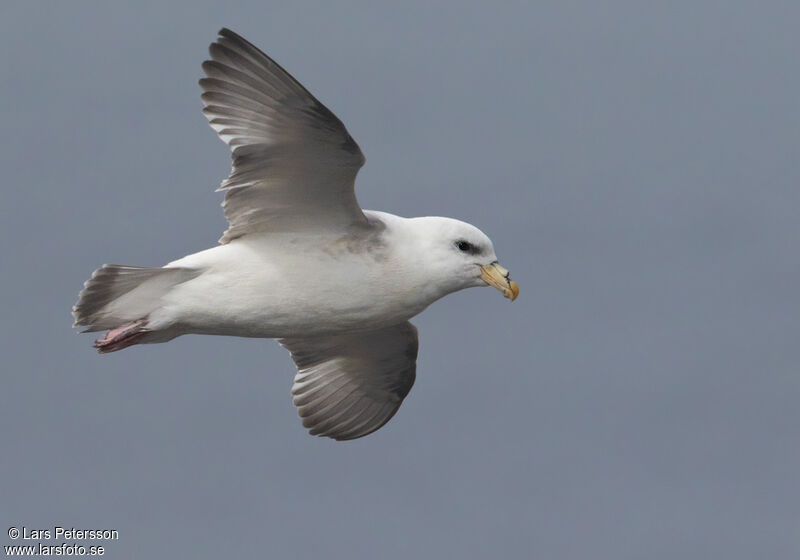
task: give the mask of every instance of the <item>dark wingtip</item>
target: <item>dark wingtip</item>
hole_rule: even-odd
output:
[[[241,38],[238,34],[226,27],[222,27],[219,31],[218,34],[219,36],[224,37],[235,39]]]
[[[213,48],[220,43],[216,42],[222,37],[235,38],[239,36],[227,27],[221,27],[217,33],[218,36],[216,40],[209,45],[209,52],[211,53],[212,48]]]

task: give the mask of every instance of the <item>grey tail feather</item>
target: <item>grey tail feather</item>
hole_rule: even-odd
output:
[[[92,276],[84,283],[84,289],[80,292],[78,302],[72,307],[72,314],[75,320],[73,326],[88,326],[83,332],[92,332],[117,328],[126,323],[145,317],[159,305],[160,298],[174,286],[197,276],[201,271],[185,268],[153,268],[106,264],[93,272]],[[132,294],[136,289],[141,287],[137,294]]]

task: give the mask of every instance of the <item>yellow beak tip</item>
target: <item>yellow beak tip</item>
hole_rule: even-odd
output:
[[[518,297],[519,293],[519,286],[515,281],[511,280],[509,283],[509,287],[506,292],[505,296],[512,301],[513,301]]]
[[[519,289],[518,284],[509,278],[509,272],[496,262],[489,265],[481,265],[481,279],[489,285],[500,291],[505,297],[513,301],[518,297]]]

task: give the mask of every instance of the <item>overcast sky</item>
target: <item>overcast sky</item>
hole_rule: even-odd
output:
[[[548,2],[473,6],[463,2],[328,3],[188,2],[3,2],[0,6],[0,120],[2,127],[2,375],[0,418],[0,536],[11,526],[118,529],[120,539],[105,543],[108,558],[397,558],[790,559],[800,558],[800,250],[800,76],[797,2]],[[92,336],[72,333],[69,311],[85,278],[102,262],[155,266],[215,244],[225,226],[215,188],[229,170],[229,153],[202,117],[198,80],[208,44],[224,24],[272,55],[341,118],[368,158],[356,184],[361,206],[407,216],[443,214],[472,222],[491,236],[501,261],[520,284],[521,296],[512,305],[492,289],[473,289],[446,297],[414,320],[421,333],[417,383],[392,422],[370,437],[345,444],[308,436],[288,394],[295,371],[289,355],[273,341],[191,336],[99,357],[91,347]]]

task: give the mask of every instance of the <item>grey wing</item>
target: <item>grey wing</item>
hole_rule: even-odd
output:
[[[224,243],[252,231],[293,230],[311,228],[345,228],[354,224],[367,224],[355,197],[354,184],[356,174],[365,161],[363,154],[340,120],[287,72],[264,53],[236,33],[223,28],[218,39],[209,46],[210,59],[202,63],[206,78],[201,79],[203,112],[218,135],[232,150],[233,165],[229,176],[218,189],[226,192],[223,207],[229,225],[220,242]]]
[[[298,369],[292,389],[293,399],[305,426],[311,434],[329,437],[338,440],[347,440],[362,437],[382,427],[395,414],[414,383],[418,348],[417,330],[411,323],[405,322],[391,327],[365,332],[323,337],[284,339],[278,341],[290,351]]]

